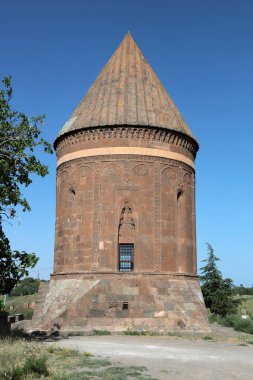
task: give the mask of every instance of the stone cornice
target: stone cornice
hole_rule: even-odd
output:
[[[139,126],[116,126],[94,127],[87,129],[78,130],[76,131],[67,133],[57,138],[54,143],[54,147],[58,154],[59,152],[67,146],[77,144],[83,142],[87,142],[91,140],[97,140],[115,138],[121,138],[151,140],[158,141],[181,147],[188,150],[195,157],[199,147],[198,143],[192,138],[180,132],[163,128],[146,126],[145,127]]]

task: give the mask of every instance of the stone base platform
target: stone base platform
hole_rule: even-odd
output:
[[[208,318],[201,291],[198,277],[190,275],[127,273],[77,273],[73,274],[53,274],[43,303],[40,298],[40,307],[35,308],[33,319],[37,328],[43,330],[50,330],[56,326],[62,331],[78,331],[107,330],[113,332],[121,332],[129,330],[155,331],[159,332],[174,331],[186,331],[209,332]]]

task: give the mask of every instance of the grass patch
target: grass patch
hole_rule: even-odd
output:
[[[93,330],[92,335],[101,336],[107,335],[111,335],[111,332],[107,330]]]
[[[7,370],[0,373],[0,377],[1,379],[12,380],[18,380],[30,378],[36,378],[47,377],[49,376],[49,372],[47,367],[46,358],[44,357],[37,357],[31,356],[27,358],[22,366],[17,366]]]
[[[241,313],[244,309],[245,310],[247,315],[249,315],[252,319],[253,317],[253,296],[251,295],[243,295],[245,296],[241,296],[242,304],[241,302],[240,309]]]
[[[142,331],[134,330],[126,330],[122,333],[125,335],[134,336],[138,336],[143,335],[143,332]]]
[[[212,336],[206,335],[202,337],[202,340],[209,341],[213,341],[214,339]]]
[[[62,349],[55,346],[35,341],[16,338],[0,339],[0,380],[7,380],[47,379],[56,380],[97,380],[101,379],[104,380],[130,380],[134,379],[139,380],[152,380],[146,373],[146,367],[114,365],[110,360],[97,358],[88,352],[82,353],[76,350],[64,348]]]
[[[124,336],[125,335],[134,336],[160,336],[177,337],[184,337],[185,335],[180,332],[174,331],[158,331],[140,330],[131,330],[130,329],[123,331]]]
[[[69,332],[61,334],[61,335],[65,337],[78,336],[84,336],[89,335],[86,332],[82,331],[69,331]]]

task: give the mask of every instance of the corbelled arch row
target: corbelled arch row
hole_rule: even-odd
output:
[[[57,137],[54,145],[57,156],[57,185],[54,269],[44,303],[35,310],[35,319],[39,328],[49,329],[56,325],[66,331],[87,331],[95,329],[105,329],[113,331],[132,329],[168,331],[181,330],[209,331],[207,315],[196,271],[195,190],[195,172],[194,165],[198,144],[173,102],[144,58],[131,36],[127,34],[123,41]]]

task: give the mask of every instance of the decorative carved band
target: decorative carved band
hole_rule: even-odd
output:
[[[199,148],[198,143],[192,138],[179,132],[168,129],[147,126],[143,127],[139,126],[118,126],[112,127],[105,126],[103,127],[95,127],[88,129],[84,129],[59,136],[55,141],[54,146],[58,153],[67,146],[95,140],[95,141],[100,140],[120,138],[150,140],[167,143],[187,149],[194,157]]]
[[[57,173],[60,174],[61,172],[70,171],[76,167],[80,169],[84,165],[92,169],[96,163],[105,162],[107,167],[108,164],[117,162],[120,165],[122,161],[129,160],[135,167],[137,163],[140,165],[140,163],[153,163],[158,162],[163,166],[167,167],[168,166],[180,168],[186,170],[186,172],[193,173],[195,172],[192,166],[187,165],[181,161],[179,161],[172,159],[151,156],[135,155],[126,155],[122,156],[121,154],[109,155],[110,154],[103,156],[98,156],[78,158],[73,160],[64,162],[57,167]],[[182,183],[183,174],[181,174],[181,181]]]
[[[67,154],[66,154],[58,160],[57,165],[58,166],[65,162],[68,162],[72,160],[84,157],[115,155],[123,154],[126,155],[132,155],[130,154],[136,155],[157,157],[166,158],[182,162],[194,168],[194,162],[187,157],[181,154],[161,149],[138,147],[110,147],[108,148],[98,148],[86,149]]]

